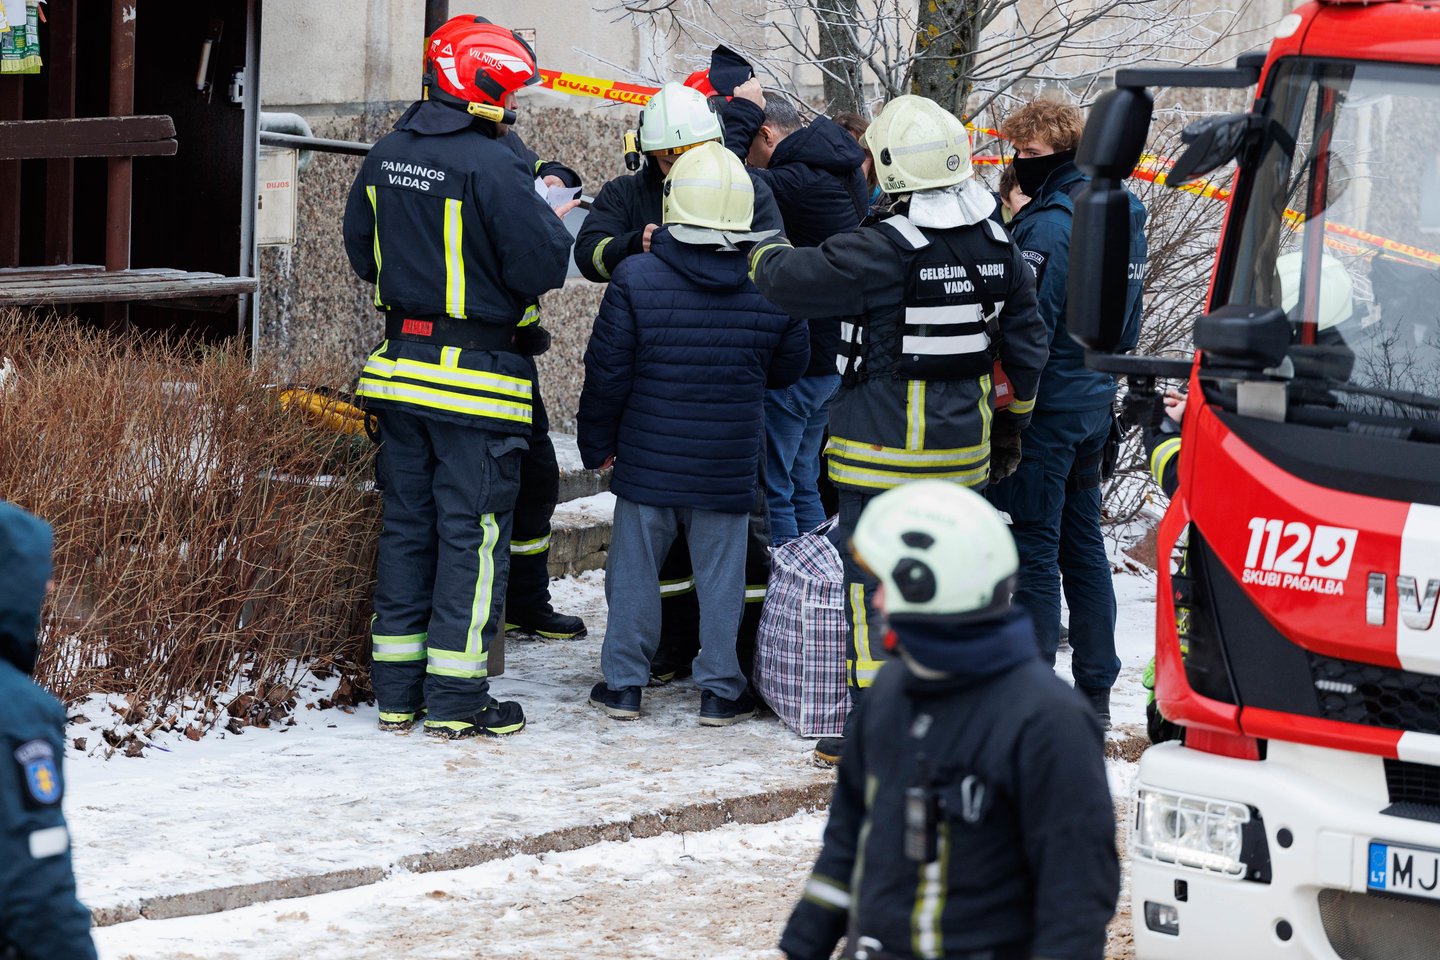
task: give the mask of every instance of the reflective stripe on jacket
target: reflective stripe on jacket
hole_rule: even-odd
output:
[[[356,393],[369,403],[396,404],[443,419],[472,423],[476,417],[485,419],[487,428],[502,432],[529,433],[532,420],[533,379],[528,375],[526,359],[520,355],[440,346],[400,340],[386,340],[367,358]]]

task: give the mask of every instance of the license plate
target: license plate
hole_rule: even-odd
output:
[[[1372,841],[1369,847],[1369,865],[1366,888],[1377,891],[1440,899],[1440,851],[1406,847]]]

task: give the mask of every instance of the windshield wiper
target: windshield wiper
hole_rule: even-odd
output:
[[[1321,386],[1325,390],[1361,395],[1387,400],[1399,404],[1429,410],[1440,410],[1440,399],[1418,392],[1366,386],[1307,378],[1296,378],[1292,383]]]

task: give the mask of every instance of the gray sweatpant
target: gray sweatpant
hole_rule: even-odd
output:
[[[701,688],[728,699],[738,698],[747,687],[736,653],[736,637],[744,609],[747,516],[688,508],[647,506],[617,497],[605,582],[609,616],[600,660],[605,681],[611,689],[647,685],[650,673],[650,663],[660,643],[661,614],[659,586],[659,568],[680,529],[686,533],[700,612],[700,651],[693,662],[693,678]]]

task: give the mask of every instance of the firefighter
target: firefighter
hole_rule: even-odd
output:
[[[1036,314],[1033,278],[1003,228],[989,218],[996,208],[994,196],[973,177],[967,134],[959,120],[928,99],[908,94],[890,101],[865,133],[883,190],[903,200],[889,217],[811,248],[795,249],[783,241],[756,243],[750,254],[752,278],[765,296],[796,317],[843,316],[842,341],[836,361],[843,383],[831,409],[827,452],[829,477],[839,490],[839,536],[847,542],[866,503],[882,491],[911,481],[937,478],[977,489],[1013,470],[1019,459],[1019,434],[1028,421],[1047,354],[1045,328]],[[867,614],[875,582],[845,554],[845,615],[848,627],[847,674],[852,700],[858,703],[885,655]],[[997,357],[1013,385],[1015,402],[995,413],[992,407],[992,370]],[[815,760],[825,766],[838,761],[845,738],[824,738],[816,745]]]
[[[1112,410],[1117,391],[1114,378],[1086,368],[1083,348],[1069,336],[1065,320],[1066,293],[1073,200],[1089,181],[1073,163],[1084,123],[1078,107],[1047,100],[1035,100],[1007,118],[1001,131],[1016,150],[1013,165],[1021,192],[1032,200],[1014,215],[1008,226],[1036,275],[1039,309],[1051,348],[1023,458],[1015,474],[988,493],[994,505],[1011,516],[1022,562],[1017,600],[1034,615],[1043,654],[1053,664],[1060,639],[1060,598],[1062,583],[1068,606],[1073,677],[1105,727],[1109,725],[1109,695],[1120,668],[1114,637],[1116,609],[1111,570],[1101,529],[1101,487],[1107,445],[1119,443]],[[1131,242],[1123,350],[1133,349],[1139,336],[1142,285],[1147,256],[1144,206],[1130,197]]]
[[[724,129],[711,100],[698,90],[678,83],[668,83],[645,104],[637,137],[645,159],[638,172],[606,182],[596,197],[576,239],[574,257],[581,274],[594,282],[608,282],[616,268],[627,257],[649,251],[651,238],[662,222],[662,191],[666,174],[678,156],[707,141],[723,142]],[[671,548],[661,568],[662,645],[652,664],[652,680],[661,684],[687,674],[699,643],[699,613],[688,549],[683,533]],[[739,637],[740,659],[748,671],[769,575],[769,532],[762,486],[758,487],[756,508],[752,511],[746,565],[746,606]],[[784,226],[771,189],[753,172],[749,175],[755,191],[753,225],[754,232],[780,231]]]
[[[520,37],[479,17],[454,17],[433,34],[427,52],[429,97],[413,105],[365,159],[349,196],[344,229],[347,252],[357,274],[374,286],[374,303],[385,315],[385,339],[364,364],[357,392],[379,419],[384,513],[372,629],[374,681],[382,729],[409,730],[424,713],[425,733],[446,738],[514,734],[526,723],[519,703],[497,701],[489,694],[486,659],[502,623],[521,458],[534,428],[534,365],[526,354],[544,349],[545,334],[524,321],[537,296],[564,283],[571,239],[562,222],[534,190],[534,171],[502,140],[501,124],[513,122],[514,90],[540,79],[533,52]]]
[[[0,743],[4,763],[11,767],[0,781],[0,956],[32,960],[94,960],[96,953],[90,934],[90,913],[76,898],[68,832],[62,811],[63,783],[61,767],[65,714],[61,704],[29,679],[37,658],[37,630],[51,572],[51,531],[45,523],[9,504],[0,502],[0,569],[6,572],[0,591]]]
[[[534,383],[532,432],[521,462],[521,483],[513,518],[510,571],[505,602],[506,630],[518,638],[579,639],[588,633],[582,618],[556,612],[551,603],[548,563],[551,538],[551,522],[559,494],[559,469],[549,431],[549,421],[540,390],[537,368],[530,373]],[[583,182],[577,173],[555,160],[542,161],[512,129],[505,132],[501,141],[512,148],[532,171],[538,186],[579,189]],[[521,325],[539,324],[538,302],[526,311]]]
[[[789,960],[828,960],[842,935],[850,934],[848,957],[887,960],[943,957],[952,960],[1101,960],[1120,885],[1113,806],[1107,781],[1102,734],[1084,701],[1041,660],[1029,614],[1009,601],[1018,564],[1015,545],[1002,518],[980,495],[953,483],[930,480],[890,490],[868,504],[854,532],[852,551],[881,581],[876,610],[889,627],[884,643],[898,658],[883,666],[870,693],[856,710],[852,739],[840,767],[819,857],[779,944]]]

